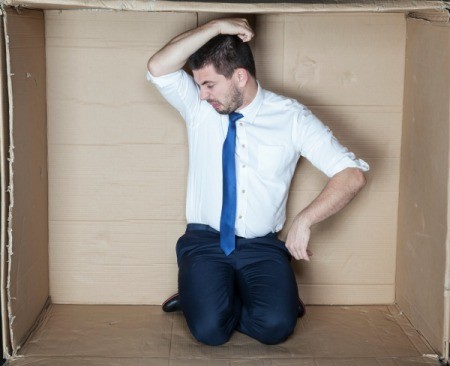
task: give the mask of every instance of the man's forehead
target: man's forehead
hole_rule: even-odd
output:
[[[194,81],[195,80],[197,84],[201,85],[208,82],[216,82],[220,80],[225,78],[224,76],[218,73],[213,65],[208,65],[200,69],[193,70]]]

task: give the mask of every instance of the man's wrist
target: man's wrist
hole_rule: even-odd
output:
[[[220,24],[220,20],[214,19],[205,24],[204,27],[206,27],[213,33],[213,37],[222,33],[221,25]]]
[[[312,220],[308,217],[308,215],[303,212],[302,212],[298,214],[295,219],[296,225],[300,228],[306,229],[310,229],[310,228],[313,224]]]

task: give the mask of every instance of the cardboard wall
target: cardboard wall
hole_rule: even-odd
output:
[[[175,241],[184,231],[185,180],[187,169],[186,137],[182,119],[145,80],[146,60],[172,37],[206,20],[208,14],[46,11],[46,25],[48,88],[50,270],[50,293],[55,303],[159,304],[176,289]],[[311,245],[314,255],[312,263],[295,263],[301,293],[306,302],[318,304],[365,304],[392,303],[394,299],[397,211],[402,111],[405,39],[405,19],[403,14],[299,14],[295,15],[257,15],[254,19],[257,37],[253,43],[259,79],[263,87],[297,99],[307,105],[331,128],[342,142],[371,165],[367,187],[347,209],[315,228]],[[292,185],[286,229],[296,213],[318,194],[327,179],[302,160]]]
[[[5,218],[8,216],[9,200],[8,188],[9,182],[9,164],[7,159],[9,147],[9,131],[8,104],[7,74],[6,65],[6,52],[4,32],[4,23],[2,18],[0,25],[0,78],[1,82],[0,87],[1,113],[0,111],[0,173],[1,177],[0,186],[1,191],[0,204],[1,216],[0,230],[1,234],[0,241],[0,257],[1,261],[0,265],[1,281],[1,309],[7,309],[7,303],[6,284],[8,264],[6,260],[6,244],[8,240],[7,230],[8,222]],[[1,341],[4,349],[9,342],[9,323],[6,311],[2,311],[1,317],[2,333]]]
[[[185,130],[177,112],[168,107],[160,95],[146,80],[146,64],[149,57],[177,34],[196,26],[198,15],[178,13],[130,13],[124,12],[46,11],[48,94],[50,269],[51,298],[55,303],[158,304],[176,288],[177,268],[174,252],[175,241],[185,230],[185,180],[187,169],[187,151]]]
[[[8,312],[11,329],[11,342],[13,347],[19,345],[32,327],[47,300],[49,293],[48,236],[48,212],[46,96],[46,76],[44,16],[42,11],[21,10],[20,14],[14,11],[7,12],[7,38],[9,42],[10,62],[9,66],[10,88],[9,112],[10,124],[10,149],[9,160],[11,165],[9,189],[12,193],[9,210],[9,240],[7,250],[9,275],[7,281]]]
[[[396,300],[404,312],[432,344],[443,353],[444,326],[449,317],[445,315],[445,301],[449,301],[445,291],[446,267],[449,234],[448,215],[448,206],[450,93],[450,28],[448,24],[434,24],[421,21],[409,20],[407,26],[407,42],[404,121],[403,126],[401,176],[400,183],[398,245],[396,287]]]

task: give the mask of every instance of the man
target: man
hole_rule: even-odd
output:
[[[177,242],[177,256],[179,268],[179,297],[190,331],[198,341],[211,345],[219,345],[227,342],[235,329],[266,344],[276,344],[285,340],[294,330],[299,309],[297,284],[290,263],[291,258],[308,260],[311,254],[308,249],[311,226],[325,219],[346,206],[365,184],[364,171],[368,170],[368,165],[339,144],[330,131],[307,109],[296,101],[262,89],[256,79],[254,60],[247,42],[254,37],[253,31],[245,19],[219,19],[177,36],[149,59],[148,66],[148,77],[163,95],[181,114],[187,124],[189,145],[189,168],[186,212],[188,225],[186,232]],[[296,216],[288,233],[286,243],[281,242],[275,235],[281,230],[285,220],[288,190],[299,156],[304,156],[331,178],[328,184],[313,202]],[[187,61],[193,73],[193,78],[181,69]]]

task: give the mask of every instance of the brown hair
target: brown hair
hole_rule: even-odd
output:
[[[209,65],[213,65],[218,73],[229,79],[233,74],[235,69],[240,68],[246,69],[252,76],[256,78],[256,70],[253,55],[248,43],[244,42],[236,35],[218,35],[213,38],[204,45],[188,58],[188,64],[191,70],[197,70]]]

